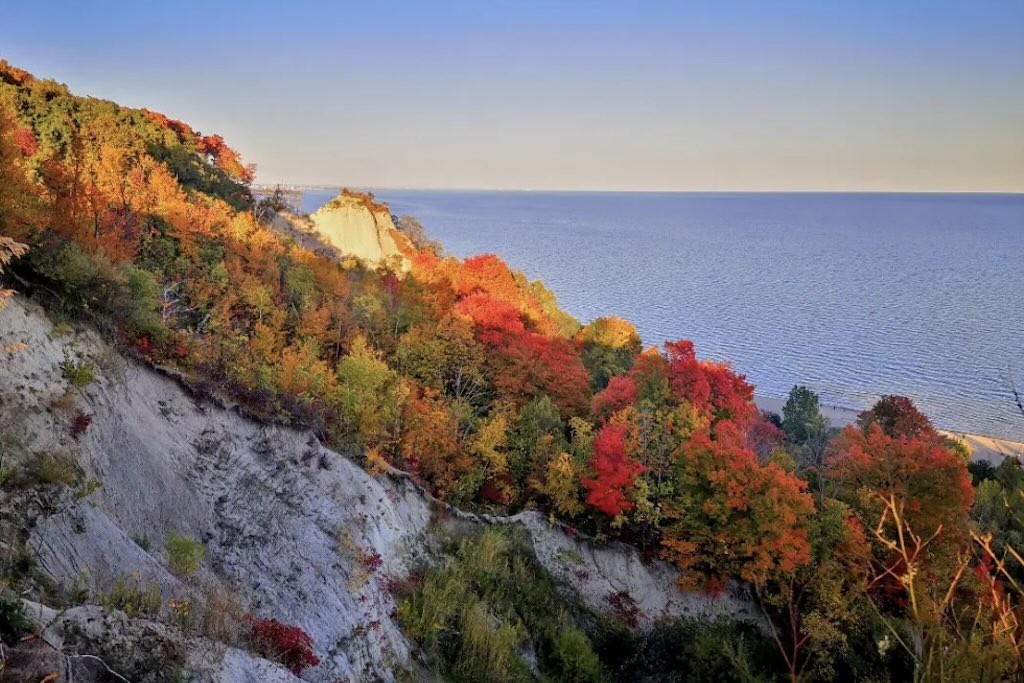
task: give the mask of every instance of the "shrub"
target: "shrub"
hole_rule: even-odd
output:
[[[76,498],[79,500],[83,500],[93,494],[97,490],[102,487],[102,482],[96,479],[90,479],[82,484],[75,493]]]
[[[618,619],[627,626],[631,628],[636,628],[639,622],[640,612],[636,603],[628,591],[620,591],[607,597],[607,601]]]
[[[42,484],[57,484],[71,487],[77,484],[81,476],[81,472],[73,456],[63,450],[55,452],[46,452],[37,454],[33,469],[34,480]]]
[[[81,388],[87,386],[95,380],[93,366],[84,362],[77,362],[70,358],[70,356],[66,356],[60,365],[63,377],[69,381],[73,386]]]
[[[194,621],[200,633],[212,640],[237,647],[244,645],[247,625],[244,619],[245,613],[226,590],[218,587],[206,591],[201,602],[194,606],[195,617]]]
[[[142,532],[131,536],[132,540],[144,551],[148,553],[151,549],[151,541],[146,533]]]
[[[311,637],[299,627],[286,624],[274,619],[263,619],[247,615],[243,618],[250,628],[248,639],[253,648],[263,657],[279,662],[297,675],[305,668],[318,665],[320,660],[315,654]]]
[[[582,631],[576,628],[567,628],[559,631],[555,639],[553,654],[562,672],[561,680],[575,682],[598,681],[603,679],[600,659],[592,649],[590,641]]]
[[[450,542],[445,563],[428,569],[422,583],[412,582],[401,591],[396,618],[407,635],[421,646],[431,661],[452,681],[534,681],[524,653],[533,652],[542,680],[577,681],[604,681],[604,670],[584,634],[570,615],[572,608],[560,596],[552,579],[536,562],[519,532],[505,529],[491,529]]]
[[[169,531],[165,543],[165,549],[168,561],[168,565],[172,572],[181,577],[190,577],[196,574],[205,555],[205,547],[195,539],[189,536]]]
[[[73,438],[77,439],[87,431],[92,422],[93,415],[79,411],[72,420],[69,426],[69,432]]]
[[[162,603],[161,588],[159,583],[153,582],[143,585],[139,573],[133,573],[117,580],[109,592],[97,594],[96,599],[99,604],[109,609],[122,611],[129,616],[155,616],[159,615]]]
[[[4,598],[0,598],[0,638],[4,641],[9,641],[21,635],[29,629],[29,623],[25,616],[21,602],[16,598],[8,599]]]

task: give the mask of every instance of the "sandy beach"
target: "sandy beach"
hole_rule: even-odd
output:
[[[997,462],[1003,458],[1009,456],[1024,458],[1024,442],[1002,439],[981,435],[949,431],[939,429],[943,433],[958,438],[968,443],[972,450],[973,459]],[[822,404],[821,409],[823,415],[829,419],[833,427],[843,427],[856,421],[860,411],[848,408]],[[760,396],[755,396],[755,401],[761,409],[781,414],[785,400]]]

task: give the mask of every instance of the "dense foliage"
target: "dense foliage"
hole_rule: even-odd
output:
[[[455,504],[498,510],[538,507],[599,539],[620,538],[683,569],[682,589],[718,592],[737,579],[751,586],[765,612],[779,671],[794,680],[965,680],[1009,680],[1021,676],[1024,633],[1020,620],[1022,474],[1016,462],[968,475],[966,447],[939,434],[907,398],[889,396],[841,432],[830,427],[812,390],[796,387],[780,418],[756,410],[752,386],[728,365],[699,359],[692,343],[684,340],[644,349],[634,326],[618,318],[601,318],[583,326],[559,309],[551,293],[490,254],[460,261],[444,255],[420,232],[406,264],[368,264],[301,247],[265,220],[274,207],[255,205],[247,185],[253,172],[221,138],[154,112],[81,97],[0,61],[0,275],[66,311],[87,317],[149,363],[173,367],[199,390],[228,396],[262,417],[307,426],[335,447],[364,458],[373,470],[404,468],[438,496]],[[476,550],[464,547],[451,551],[462,568],[449,577],[427,576],[423,592],[409,597],[402,619],[453,676],[478,680],[482,670],[454,662],[461,647],[485,653],[514,679],[525,673],[517,658],[531,624],[534,595],[496,613],[492,586],[474,568]],[[585,634],[557,628],[531,634],[532,646],[562,679],[591,680],[611,673],[595,662]],[[473,597],[437,617],[463,640],[433,633],[427,590]],[[484,539],[488,561],[521,572],[499,541]]]

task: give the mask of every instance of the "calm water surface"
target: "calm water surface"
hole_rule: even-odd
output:
[[[390,204],[395,214],[412,214],[457,257],[492,252],[552,288],[563,307],[583,322],[602,315],[619,315],[635,322],[646,344],[681,338],[694,339],[701,356],[731,361],[765,396],[784,397],[793,384],[803,382],[822,394],[824,402],[858,409],[869,406],[883,392],[910,395],[937,424],[950,429],[1024,440],[1024,419],[1015,411],[1010,390],[1011,375],[1024,385],[1024,195],[779,194],[462,192],[378,190],[376,196]],[[303,209],[314,210],[335,193],[306,193]]]

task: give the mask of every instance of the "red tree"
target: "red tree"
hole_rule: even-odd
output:
[[[616,376],[611,378],[606,388],[594,396],[591,402],[591,411],[596,419],[606,418],[615,412],[635,402],[637,397],[637,387],[635,381],[630,376]]]
[[[697,360],[693,342],[686,340],[665,343],[669,364],[669,384],[677,400],[687,400],[700,410],[710,412],[714,421],[727,419],[739,424],[747,424],[756,417],[757,411],[753,401],[753,386],[747,382],[744,376],[736,373],[726,364]]]
[[[877,424],[869,424],[865,432],[848,425],[833,444],[829,460],[831,478],[839,483],[853,502],[874,520],[876,500],[892,498],[903,503],[907,522],[917,533],[926,537],[940,530],[946,537],[963,531],[975,496],[967,466],[958,455],[947,449],[940,440],[927,433],[911,437],[892,437]],[[864,526],[874,527],[870,520]]]
[[[910,438],[927,434],[934,435],[935,431],[931,421],[915,407],[911,399],[903,396],[887,395],[881,398],[871,409],[862,413],[857,421],[866,432],[872,424],[877,425],[889,436],[895,438]]]
[[[581,483],[588,491],[586,502],[611,517],[630,510],[633,506],[624,493],[644,470],[644,465],[627,457],[625,437],[626,425],[605,424],[594,437],[593,444],[594,452],[591,464],[596,477],[582,479]]]

